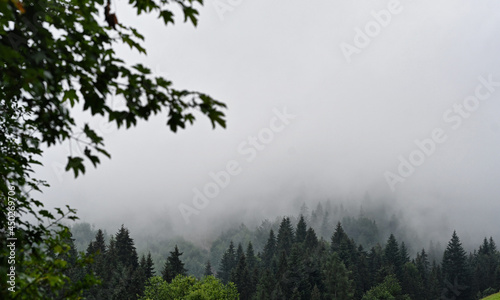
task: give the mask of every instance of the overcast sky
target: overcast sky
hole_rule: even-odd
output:
[[[210,230],[210,224],[221,224],[228,214],[252,212],[242,218],[261,219],[266,216],[289,213],[295,202],[330,199],[352,201],[368,194],[375,199],[386,199],[405,211],[410,225],[425,231],[457,229],[459,234],[479,242],[485,234],[500,239],[500,183],[500,4],[496,1],[320,1],[208,0],[200,12],[199,27],[181,23],[166,28],[152,16],[137,17],[127,6],[128,1],[120,0],[113,4],[120,22],[137,27],[146,37],[147,57],[138,55],[122,45],[115,49],[130,63],[143,62],[158,74],[172,80],[176,87],[202,91],[227,104],[227,129],[212,129],[209,121],[200,115],[195,125],[175,134],[166,127],[166,115],[161,115],[130,130],[117,130],[98,121],[93,122],[103,135],[112,158],[95,169],[89,165],[84,176],[75,180],[72,174],[60,171],[68,154],[68,145],[46,150],[44,160],[45,168],[38,173],[52,184],[42,197],[50,206],[70,205],[77,209],[82,220],[115,230],[122,224],[144,228],[165,221],[165,227],[174,232],[182,227],[201,236]],[[216,181],[209,174],[229,168],[235,175],[210,199],[193,204],[195,190],[213,192]],[[427,153],[420,150],[414,140],[420,141]],[[197,212],[185,218],[186,209]],[[401,158],[412,166],[401,167]]]

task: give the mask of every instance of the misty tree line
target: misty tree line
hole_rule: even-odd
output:
[[[331,227],[329,238],[325,238],[307,223],[312,223],[315,210],[306,218],[300,215],[297,222],[292,222],[295,218],[283,217],[275,229],[250,231],[245,234],[255,235],[253,241],[262,240],[262,235],[266,233],[265,242],[257,247],[251,242],[235,244],[232,240],[223,239],[214,250],[225,244],[221,258],[214,261],[206,261],[202,274],[194,276],[182,260],[188,259],[176,245],[156,268],[150,252],[139,259],[132,237],[124,226],[106,243],[103,231],[99,229],[94,239],[88,245],[86,253],[94,257],[94,263],[82,270],[77,268],[70,278],[77,279],[93,271],[101,280],[101,284],[85,291],[84,296],[88,299],[201,299],[301,299],[454,299],[479,299],[500,290],[500,254],[493,239],[485,239],[473,253],[466,253],[455,231],[447,246],[438,259],[431,259],[427,250],[421,249],[414,257],[410,257],[408,247],[393,234],[382,243],[376,243],[370,247],[365,247],[350,236],[340,222]],[[347,219],[352,232],[362,232],[376,224],[365,217],[356,219]],[[367,242],[364,234],[356,234]]]

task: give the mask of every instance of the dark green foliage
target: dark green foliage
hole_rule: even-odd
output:
[[[223,110],[226,105],[202,93],[176,89],[168,79],[153,76],[151,70],[140,64],[131,65],[120,58],[115,51],[116,44],[124,43],[141,53],[147,53],[141,44],[145,37],[125,22],[111,28],[102,24],[102,13],[106,4],[104,0],[54,0],[50,1],[22,0],[1,0],[0,6],[0,229],[8,228],[8,209],[14,199],[19,216],[14,220],[16,231],[11,234],[17,238],[19,253],[15,262],[22,275],[18,277],[15,295],[3,287],[0,291],[0,298],[51,299],[55,297],[70,299],[81,297],[82,288],[92,286],[95,281],[89,275],[80,282],[69,281],[65,273],[70,265],[57,258],[48,256],[62,254],[71,249],[65,242],[69,228],[59,221],[77,219],[75,210],[68,207],[51,212],[43,207],[43,203],[32,196],[30,191],[41,192],[48,184],[33,177],[33,167],[41,164],[38,160],[43,153],[42,148],[64,142],[76,144],[83,149],[82,154],[71,152],[67,159],[66,170],[74,172],[75,177],[85,172],[88,162],[95,167],[103,157],[111,157],[104,147],[104,140],[91,126],[91,120],[99,115],[118,127],[134,127],[139,120],[146,120],[153,115],[165,113],[168,127],[174,132],[194,122],[196,112],[206,115],[213,125],[225,126]],[[175,21],[172,4],[167,1],[131,0],[127,2],[138,14],[151,13],[159,16],[164,26]],[[196,25],[198,20],[197,6],[203,1],[181,0],[175,2],[181,9],[184,20]],[[7,234],[3,231],[0,235],[0,282],[6,283]],[[74,119],[74,106],[81,107],[91,115],[82,123]],[[125,110],[116,110],[109,100],[112,96],[123,99],[126,104]],[[86,258],[80,256],[76,261],[83,264]]]
[[[260,299],[264,300],[271,299],[274,289],[276,284],[274,275],[271,272],[269,268],[268,268],[263,271],[261,277],[260,275],[259,281],[256,287],[256,291],[254,295],[254,299],[256,300],[260,300]]]
[[[381,283],[384,277],[379,275],[379,273],[383,266],[383,251],[379,244],[373,247],[372,247],[367,256],[367,270],[368,274],[367,285],[369,286],[373,286],[379,283]]]
[[[116,257],[119,263],[125,266],[131,266],[134,271],[138,264],[138,257],[134,243],[132,239],[129,234],[129,231],[123,225],[115,236]]]
[[[162,300],[185,299],[227,300],[235,300],[239,299],[237,290],[234,284],[230,283],[226,285],[222,284],[219,280],[212,276],[207,276],[199,280],[191,276],[178,276],[170,283],[168,283],[158,276],[155,276],[147,281],[144,294],[140,299],[143,300]]]
[[[261,254],[255,255],[253,243],[247,242],[246,251],[240,242],[236,248],[231,241],[220,262],[219,278],[226,280],[227,284],[234,284],[240,299],[264,300],[269,299],[369,299],[421,300],[434,299],[471,299],[458,281],[447,281],[444,277],[439,263],[430,264],[427,253],[423,248],[414,259],[409,255],[404,242],[398,243],[394,235],[390,235],[385,246],[375,245],[368,252],[348,236],[339,222],[330,243],[322,239],[318,240],[312,227],[306,230],[304,242],[299,242],[296,237],[292,242],[289,253],[283,251],[276,253],[276,242],[273,231],[269,228],[268,239]],[[84,295],[89,299],[136,299],[134,295],[149,295],[160,286],[149,285],[144,293],[144,284],[147,280],[148,259],[152,255],[142,256],[134,272],[131,266],[123,266],[119,259],[117,237],[127,231],[123,226],[104,248],[105,258],[102,278],[107,278],[100,288],[90,290]],[[488,262],[493,265],[489,270],[497,270],[499,266],[497,249],[492,239],[483,242],[479,249],[468,257],[462,252],[465,262],[478,266],[483,262],[480,258],[492,257]],[[168,267],[169,273],[163,272],[174,285],[185,284],[185,288],[197,284],[194,279],[182,279],[173,272],[174,268]],[[95,239],[89,246],[89,251],[102,252],[97,249],[103,234],[98,232]],[[494,287],[481,290],[472,286],[470,295],[485,295],[494,291]],[[458,237],[453,236],[446,253],[460,247]],[[169,259],[177,257],[181,270],[183,265],[179,258],[182,254],[177,247],[170,254]],[[212,265],[207,261],[203,278],[211,277]],[[496,272],[491,275],[483,276],[485,282],[495,284]],[[263,263],[266,257],[270,260],[269,264]],[[175,265],[172,260],[167,260],[167,264]],[[282,219],[280,225],[287,224]],[[151,262],[149,270],[154,270]],[[92,266],[97,271],[97,263]],[[110,266],[107,261],[115,262]],[[100,256],[96,254],[96,262]]]
[[[395,274],[399,280],[401,280],[402,272],[402,258],[401,254],[399,250],[398,242],[393,234],[391,234],[388,239],[384,252],[384,263],[389,273]]]
[[[146,279],[148,279],[154,276],[155,276],[154,265],[153,261],[152,260],[151,254],[152,253],[148,252],[145,265],[143,267]]]
[[[496,290],[499,286],[497,273],[500,262],[500,257],[495,244],[492,238],[488,241],[488,239],[484,238],[483,243],[479,248],[479,250],[472,256],[471,265],[474,279],[473,288],[474,295],[479,291],[484,296],[486,296],[484,292],[489,289]]]
[[[236,265],[237,260],[236,259],[236,254],[235,254],[233,242],[231,240],[229,247],[225,253],[224,254],[221,260],[219,270],[217,273],[217,277],[225,284],[230,281],[229,280],[231,275],[231,273],[233,269]]]
[[[294,234],[290,219],[291,218],[285,217],[284,217],[280,225],[277,237],[277,252],[280,253],[283,251],[287,255],[289,255],[291,250],[292,245],[294,241]]]
[[[443,280],[441,266],[439,265],[434,261],[433,261],[429,278],[428,287],[427,299],[434,299],[441,298],[443,289],[442,288],[442,284]]]
[[[213,276],[213,272],[212,267],[210,261],[207,261],[205,268],[204,275],[205,276]]]
[[[315,285],[312,291],[311,296],[311,300],[321,300],[321,294],[319,290],[317,285]]]
[[[102,230],[98,230],[94,241],[90,241],[87,251],[94,256],[94,262],[86,272],[94,272],[101,281],[101,285],[92,288],[84,292],[86,299],[137,299],[137,295],[141,295],[144,288],[144,283],[152,274],[154,268],[150,254],[147,259],[143,254],[139,263],[134,243],[127,228],[122,225],[116,235],[111,237],[108,246],[105,242]]]
[[[404,242],[401,242],[400,249],[399,248],[400,258],[401,264],[403,265],[409,262],[410,262],[410,258],[408,252],[408,248],[407,250],[406,246]]]
[[[305,243],[305,247],[307,250],[311,250],[316,248],[318,244],[318,239],[314,230],[310,227],[307,232],[306,237]]]
[[[448,244],[443,256],[442,268],[443,280],[443,288],[447,290],[447,291],[443,293],[446,297],[456,296],[456,299],[471,299],[471,276],[470,267],[467,259],[467,255],[461,244],[460,240],[455,231],[454,231],[451,239]]]
[[[274,233],[275,232],[271,229],[269,233],[269,237],[263,251],[262,256],[262,260],[264,267],[269,268],[271,265],[273,258],[276,254],[276,239]]]
[[[253,245],[250,241],[247,246],[246,252],[245,254],[248,267],[249,270],[252,271],[257,267],[257,258],[256,258],[254,250]]]
[[[306,240],[307,230],[307,225],[306,223],[303,215],[301,215],[298,224],[297,222],[296,235],[296,242],[298,243],[302,243]]]
[[[169,283],[177,276],[180,275],[186,276],[187,272],[188,271],[184,268],[184,264],[181,260],[180,257],[183,253],[180,252],[176,244],[174,251],[170,252],[170,256],[168,257],[163,269],[162,274],[164,280]]]
[[[398,281],[394,275],[390,275],[385,278],[383,282],[370,290],[363,296],[362,300],[411,300],[407,295],[403,294],[401,287]]]
[[[324,284],[326,288],[325,296],[329,299],[334,299],[343,300],[352,299],[354,295],[354,287],[353,282],[350,278],[350,273],[347,269],[344,264],[341,260],[337,252],[332,252],[334,253],[329,254],[325,261],[323,265],[323,276]]]
[[[240,295],[240,300],[246,300],[250,299],[254,291],[252,289],[252,279],[246,263],[246,259],[243,253],[239,257],[238,262],[236,268],[232,270],[231,276],[231,280],[236,286]]]

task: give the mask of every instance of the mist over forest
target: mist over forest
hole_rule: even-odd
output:
[[[96,0],[0,1],[0,221],[1,299],[135,299],[146,300],[185,299],[313,299],[404,300],[455,299],[478,300],[500,292],[500,124],[500,6],[498,2],[375,0],[348,2],[314,2],[219,0],[202,1]]]

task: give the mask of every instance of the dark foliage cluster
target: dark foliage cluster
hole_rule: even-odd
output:
[[[454,232],[439,262],[430,259],[426,250],[422,249],[413,257],[404,243],[391,234],[383,245],[378,244],[366,249],[347,234],[340,222],[331,228],[332,234],[328,241],[318,236],[313,228],[308,225],[304,217],[300,216],[299,221],[293,226],[290,217],[283,217],[276,231],[270,228],[262,251],[256,252],[252,242],[236,245],[231,241],[224,252],[216,270],[207,261],[203,277],[215,275],[223,284],[235,283],[241,300],[262,299],[405,299],[421,300],[434,299],[479,299],[500,290],[500,254],[492,238],[486,239],[473,253],[466,253],[457,234]],[[139,264],[133,241],[123,226],[106,247],[101,230],[88,248],[89,254],[98,254],[92,269],[102,280],[103,284],[88,291],[89,299],[135,299],[142,294],[146,279],[153,276],[154,268],[150,253]],[[182,253],[176,245],[168,256],[161,272],[165,281],[170,283],[177,275],[188,275],[181,258]]]

